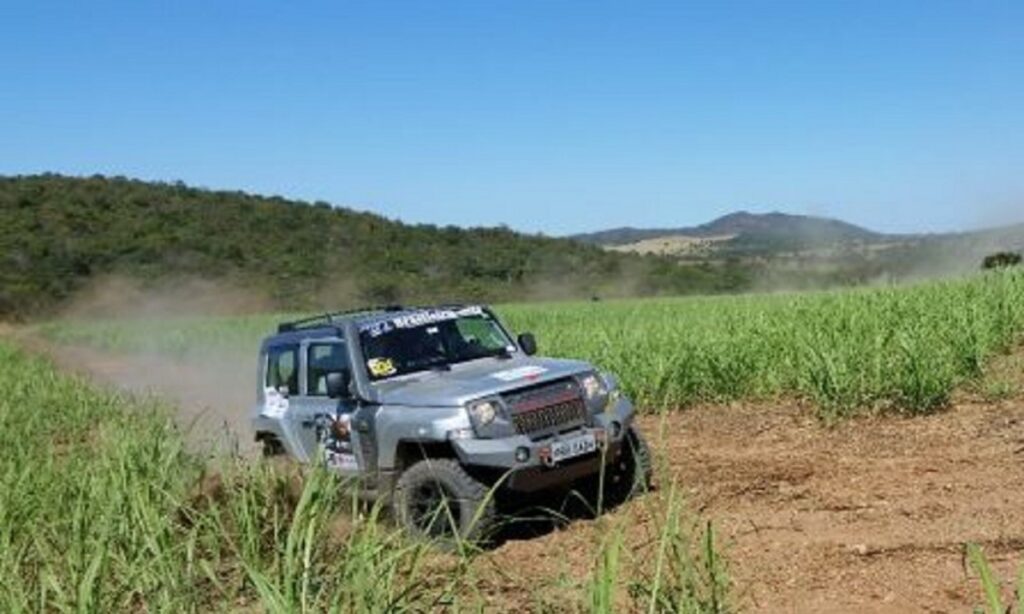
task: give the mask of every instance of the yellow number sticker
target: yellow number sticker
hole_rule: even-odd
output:
[[[384,377],[392,375],[397,371],[392,360],[387,358],[372,358],[367,361],[367,366],[372,376],[379,377]]]

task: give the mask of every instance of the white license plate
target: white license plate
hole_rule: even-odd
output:
[[[560,461],[590,453],[597,449],[597,444],[595,436],[590,433],[586,433],[558,441],[551,445],[551,460],[556,463]]]

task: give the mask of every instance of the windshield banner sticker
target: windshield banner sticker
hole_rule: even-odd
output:
[[[548,371],[546,368],[539,366],[524,366],[518,368],[510,369],[494,373],[490,376],[505,382],[510,382],[522,379],[535,378]]]
[[[372,322],[365,324],[360,327],[361,332],[366,332],[373,338],[387,333],[396,328],[413,328],[439,322],[457,319],[461,317],[483,316],[484,312],[481,306],[469,306],[458,309],[430,309],[402,315],[386,320]]]
[[[367,368],[374,377],[386,377],[394,374],[397,370],[392,360],[388,358],[372,358],[367,361]]]

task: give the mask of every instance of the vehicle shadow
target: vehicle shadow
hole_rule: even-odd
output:
[[[599,501],[596,487],[586,485],[569,490],[542,491],[525,495],[518,493],[513,496],[502,492],[496,499],[498,518],[488,541],[488,548],[497,548],[509,542],[524,541],[540,538],[567,527],[575,522],[593,520],[628,503],[628,501],[615,504]]]

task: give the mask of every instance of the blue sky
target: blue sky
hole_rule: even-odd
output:
[[[1024,2],[773,1],[729,2],[278,2],[54,3],[27,0],[0,4],[0,173],[115,174],[330,201],[413,222],[467,225],[506,224],[516,229],[561,234],[623,225],[664,227],[695,224],[738,209],[831,215],[886,231],[943,231],[1024,219]]]

